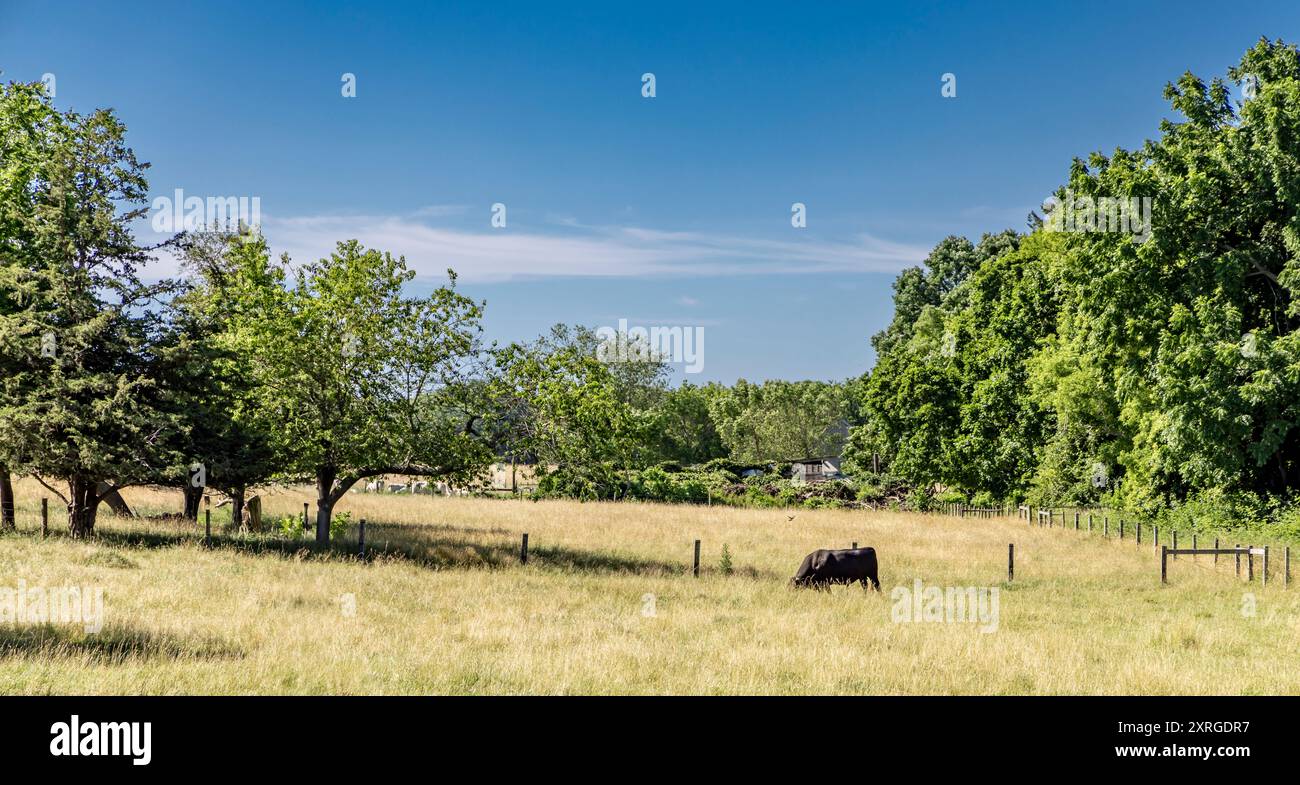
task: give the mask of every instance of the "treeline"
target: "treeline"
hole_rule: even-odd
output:
[[[498,453],[536,464],[540,470],[539,495],[598,500],[635,499],[682,502],[731,501],[766,504],[788,489],[789,461],[810,457],[838,457],[856,415],[855,383],[768,381],[757,385],[740,379],[733,387],[718,384],[670,386],[670,366],[647,349],[641,362],[601,362],[597,335],[588,328],[557,325],[550,334],[530,344],[516,344],[497,352],[489,395],[501,429],[496,441]],[[750,491],[743,485],[741,474],[761,474],[767,484],[754,480],[749,484],[771,492]]]
[[[924,267],[904,271],[896,281],[894,322],[872,339],[879,358],[865,385],[864,422],[852,435],[850,450],[875,449],[923,495],[948,492],[982,503],[1025,500],[1042,505],[1108,505],[1150,515],[1224,522],[1279,521],[1299,530],[1294,496],[1300,481],[1300,302],[1293,295],[1300,282],[1300,61],[1295,46],[1261,39],[1225,77],[1206,81],[1188,73],[1164,90],[1179,119],[1161,122],[1157,136],[1139,148],[1074,161],[1055,208],[1072,210],[1069,227],[1031,213],[1029,232],[987,235],[977,244],[953,237],[937,245]],[[1150,196],[1151,226],[1147,234],[1098,230],[1103,217],[1090,212],[1104,198],[1125,200]]]
[[[0,513],[0,527],[15,527],[11,474],[34,477],[65,504],[72,536],[93,534],[100,502],[130,485],[164,485],[184,490],[184,514],[195,518],[204,488],[228,494],[237,524],[248,490],[268,483],[310,482],[316,486],[316,539],[328,542],[335,505],[359,482],[385,475],[423,476],[471,487],[492,461],[507,459],[537,464],[545,493],[595,499],[680,497],[684,483],[655,480],[669,466],[700,465],[724,457],[757,462],[839,452],[853,406],[844,386],[816,382],[669,388],[663,362],[601,362],[593,331],[561,326],[534,342],[485,347],[480,336],[484,305],[457,292],[455,275],[423,297],[409,295],[413,273],[402,258],[346,240],[324,259],[300,263],[275,255],[259,232],[242,225],[179,233],[154,247],[140,245],[131,227],[148,213],[146,169],[125,141],[126,128],[111,111],[60,112],[37,83],[0,85]],[[183,275],[152,281],[140,271],[162,253],[180,259]],[[713,465],[721,482],[739,479],[728,467]]]

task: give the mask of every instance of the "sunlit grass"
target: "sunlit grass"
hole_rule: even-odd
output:
[[[63,511],[52,503],[53,538],[38,539],[40,486],[20,481],[20,535],[0,538],[0,585],[96,585],[105,588],[106,628],[95,635],[70,626],[34,629],[0,625],[0,693],[1288,693],[1300,693],[1300,588],[1282,589],[1280,558],[1268,589],[1235,580],[1231,559],[1179,558],[1162,588],[1155,549],[1022,522],[838,510],[754,510],[624,503],[604,504],[350,494],[338,509],[367,520],[368,561],[355,557],[356,527],[328,554],[272,535],[242,537],[227,530],[224,510],[214,510],[214,544],[203,547],[201,524],[101,516],[96,541],[63,538]],[[919,578],[928,585],[999,587],[999,627],[986,635],[974,623],[893,623],[889,591]],[[853,541],[878,549],[884,595],[844,586],[829,593],[789,590],[787,583],[804,554],[818,547],[848,547]],[[132,488],[126,499],[144,515],[180,510],[179,493]],[[306,488],[263,493],[267,516],[301,515]],[[690,577],[694,539],[703,541],[702,577]],[[1016,582],[1006,585],[1007,543],[1016,543]],[[520,536],[530,533],[530,564],[518,565]],[[717,568],[724,542],[736,569],[730,576]],[[1255,615],[1243,615],[1250,593],[1255,597]]]

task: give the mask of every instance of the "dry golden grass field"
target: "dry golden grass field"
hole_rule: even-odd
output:
[[[104,629],[93,634],[75,625],[0,625],[0,693],[331,694],[624,694],[1300,694],[1300,587],[1282,588],[1279,559],[1268,588],[1234,578],[1232,559],[1182,558],[1170,568],[1170,584],[1162,588],[1154,549],[1007,519],[986,520],[841,510],[771,510],[350,494],[339,509],[368,519],[369,560],[355,558],[355,525],[336,549],[324,554],[274,535],[240,536],[214,524],[215,542],[207,549],[192,524],[111,518],[104,507],[94,541],[74,541],[61,536],[63,510],[52,501],[53,537],[38,538],[40,486],[20,481],[19,534],[0,537],[0,587],[73,585],[104,588]],[[929,586],[999,588],[997,630],[983,633],[978,622],[894,622],[891,590],[918,580]],[[787,582],[805,553],[820,547],[848,547],[852,541],[877,548],[883,594],[851,586],[824,592],[788,589]],[[132,489],[124,494],[139,513],[179,510],[179,493]],[[306,488],[263,493],[268,516],[301,514]],[[691,577],[692,542],[703,540],[702,576]],[[1007,546],[1016,544],[1015,583],[1006,584]],[[519,540],[530,533],[530,563],[518,564]],[[724,543],[735,568],[727,575],[720,566]]]

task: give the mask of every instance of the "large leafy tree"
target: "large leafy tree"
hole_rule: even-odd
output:
[[[247,489],[272,479],[278,473],[280,457],[272,446],[275,424],[259,398],[254,366],[261,360],[250,352],[255,344],[241,339],[240,327],[268,308],[277,308],[284,278],[270,264],[266,241],[258,232],[247,227],[230,227],[189,234],[179,243],[192,286],[173,302],[172,329],[163,351],[173,381],[168,392],[185,416],[185,429],[174,434],[178,449],[203,468],[208,486],[224,492],[232,502],[232,525],[240,523]],[[173,471],[162,473],[161,481],[185,486],[186,517],[196,517],[201,489],[190,486],[188,474]]]
[[[247,369],[256,383],[257,406],[274,424],[273,443],[286,477],[312,477],[317,488],[317,543],[328,542],[333,509],[346,492],[364,478],[390,474],[439,477],[454,481],[469,481],[491,457],[475,428],[478,417],[462,394],[470,364],[476,354],[482,306],[455,291],[455,278],[421,297],[403,293],[414,277],[402,258],[343,241],[329,257],[302,266],[293,273],[293,287],[278,285],[290,277],[287,258],[272,264],[260,243],[246,244],[248,279],[258,284],[256,307],[241,307],[235,315],[231,338],[239,354],[257,358]]]
[[[876,368],[865,382],[853,387],[861,397],[862,423],[855,431],[851,453],[855,466],[865,465],[864,449],[888,454],[893,471],[920,484],[959,484],[981,470],[971,460],[971,437],[988,431],[987,425],[970,427],[964,436],[964,419],[977,418],[987,411],[983,405],[963,411],[963,403],[971,397],[977,381],[991,366],[976,359],[977,336],[989,328],[987,303],[989,283],[974,287],[970,278],[984,266],[1015,249],[1019,241],[1013,232],[985,235],[977,246],[964,238],[947,237],[928,256],[924,267],[904,271],[895,287],[895,320],[872,340],[879,354]],[[993,356],[1018,362],[997,346],[984,349]],[[962,315],[976,310],[987,312],[963,322]]]
[[[715,384],[700,386],[685,382],[678,387],[665,392],[654,407],[649,428],[650,442],[657,460],[677,462],[685,465],[702,463],[715,458],[726,457],[728,453],[710,413],[709,403],[715,396],[723,394],[724,388]]]
[[[710,400],[710,413],[723,443],[734,460],[745,462],[785,461],[809,457],[838,456],[847,436],[847,404],[844,387],[838,384],[816,381],[791,382],[775,380],[757,384],[741,379],[733,387],[718,391]]]
[[[939,480],[1000,495],[1029,495],[1047,503],[1107,500],[1152,512],[1199,494],[1245,494],[1283,499],[1294,496],[1300,465],[1300,308],[1293,294],[1300,281],[1300,59],[1295,46],[1261,39],[1224,78],[1206,81],[1187,73],[1164,91],[1178,117],[1161,123],[1159,136],[1135,151],[1120,149],[1074,161],[1059,196],[1072,199],[1149,197],[1154,210],[1149,235],[1119,232],[1050,232],[1038,223],[1021,246],[1003,241],[968,264],[961,244],[946,240],[932,257],[934,267],[903,272],[896,287],[897,319],[876,341],[880,356],[864,397],[873,432],[897,452],[897,469],[917,481]],[[934,353],[934,335],[952,336],[949,352]],[[1233,100],[1232,81],[1251,85],[1242,100]]]
[[[0,316],[12,316],[22,307],[23,295],[17,285],[35,264],[31,225],[27,219],[37,185],[40,156],[46,145],[50,127],[61,120],[38,85],[12,83],[0,85],[0,238],[5,239],[0,244]],[[0,386],[0,394],[11,397],[17,393],[11,379],[21,368],[19,346],[31,337],[16,332],[20,325],[16,320],[5,318],[0,323]],[[9,466],[0,460],[0,528],[14,529],[14,499]]]
[[[616,498],[622,487],[620,471],[634,466],[645,449],[647,413],[633,404],[644,397],[643,381],[660,377],[655,370],[621,368],[623,364],[601,361],[588,331],[558,325],[547,335],[530,343],[513,343],[494,351],[494,368],[488,388],[491,415],[489,429],[499,437],[498,448],[512,456],[537,460],[541,491],[593,499]]]
[[[0,287],[7,303],[0,311],[0,329],[5,345],[3,393],[0,397],[0,464],[37,478],[67,504],[70,534],[81,537],[93,531],[99,502],[117,486],[147,481],[159,467],[178,462],[165,435],[178,426],[178,414],[169,406],[157,349],[165,326],[161,308],[176,286],[173,282],[142,283],[138,271],[151,253],[136,244],[129,225],[144,214],[147,189],[143,166],[125,144],[125,126],[108,110],[83,115],[55,110],[45,95],[32,86],[8,85],[0,96],[4,143],[2,215],[4,237]],[[66,493],[53,486],[63,482]]]

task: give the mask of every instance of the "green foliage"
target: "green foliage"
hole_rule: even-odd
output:
[[[620,496],[619,470],[635,465],[646,452],[648,412],[640,406],[653,397],[636,394],[628,386],[629,370],[616,371],[623,363],[602,363],[587,333],[558,325],[549,336],[530,344],[512,344],[493,351],[493,374],[485,392],[491,403],[486,428],[496,435],[497,446],[506,454],[535,460],[539,466],[539,492],[544,495],[562,495],[586,499],[614,499]]]
[[[171,328],[166,321],[166,302],[180,287],[173,281],[143,283],[137,271],[151,256],[134,241],[130,224],[144,214],[147,190],[144,169],[125,142],[125,127],[111,111],[99,110],[86,115],[57,111],[39,85],[0,85],[0,296],[0,463],[17,472],[65,482],[68,494],[58,493],[68,507],[70,532],[77,537],[93,532],[100,482],[113,481],[123,485],[152,480],[162,470],[184,464],[173,440],[158,436],[185,429],[185,411],[171,391],[179,380],[165,353]]]
[[[663,460],[686,464],[697,464],[724,457],[728,454],[709,409],[711,399],[722,393],[723,388],[717,385],[698,387],[687,382],[662,394],[654,407],[648,427],[653,453]]]
[[[1300,464],[1300,306],[1293,293],[1300,280],[1300,133],[1300,55],[1292,45],[1261,40],[1227,76],[1259,78],[1257,96],[1233,105],[1225,81],[1185,75],[1164,91],[1182,120],[1162,123],[1159,136],[1137,151],[1120,150],[1074,161],[1059,199],[1151,197],[1153,208],[1149,237],[1123,232],[1058,232],[1032,220],[1029,235],[987,235],[977,246],[952,237],[937,246],[924,267],[903,271],[895,285],[895,320],[873,340],[880,357],[862,393],[862,417],[845,450],[846,467],[861,473],[872,453],[886,456],[890,470],[912,484],[907,507],[931,505],[925,489],[938,484],[984,501],[1025,499],[1043,505],[1108,503],[1166,520],[1290,521]]]
[[[455,292],[455,275],[449,271],[450,282],[421,297],[406,296],[402,287],[414,277],[402,258],[363,247],[356,241],[340,242],[332,256],[297,267],[292,288],[282,285],[290,276],[287,258],[274,264],[257,237],[232,249],[248,301],[232,315],[231,341],[242,354],[257,357],[246,370],[255,379],[256,406],[273,425],[273,446],[280,458],[282,472],[287,478],[312,477],[317,484],[317,541],[327,540],[333,506],[358,480],[386,474],[422,475],[467,482],[487,464],[491,455],[470,426],[476,418],[466,397],[465,363],[475,354],[482,306]]]
[[[741,379],[732,388],[719,388],[709,401],[709,410],[722,441],[733,460],[747,462],[785,461],[808,457],[838,456],[847,434],[848,403],[843,385],[814,381],[795,382],[775,381],[753,384]]]
[[[628,497],[644,500],[683,503],[705,503],[709,497],[709,485],[702,475],[695,473],[669,473],[658,467],[651,467],[636,473],[629,484]]]
[[[724,575],[730,575],[734,573],[734,567],[731,553],[726,543],[723,543],[719,564],[719,571]]]
[[[330,524],[330,535],[331,539],[336,540],[345,536],[352,522],[352,514],[350,511],[337,513],[332,518]]]
[[[292,539],[299,539],[308,535],[309,531],[308,524],[302,517],[289,515],[281,517],[275,521],[274,528],[281,536]]]
[[[290,539],[312,539],[315,535],[315,530],[311,523],[300,516],[290,516],[279,517],[272,525],[273,530],[283,537]],[[333,515],[330,522],[330,536],[332,540],[337,540],[345,536],[352,521],[352,512],[341,512]]]

